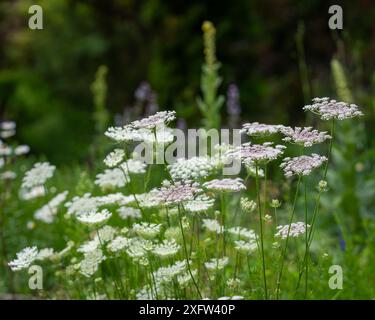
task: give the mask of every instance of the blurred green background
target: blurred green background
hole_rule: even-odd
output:
[[[0,118],[15,120],[18,125],[17,140],[30,145],[34,154],[46,156],[54,165],[86,160],[95,129],[93,96],[91,86],[100,65],[108,67],[105,106],[109,111],[110,122],[128,117],[136,102],[134,93],[142,81],[148,81],[153,91],[153,103],[163,109],[175,109],[180,117],[185,118],[190,127],[200,126],[196,97],[200,94],[201,67],[203,60],[202,21],[211,20],[216,26],[217,56],[222,65],[219,72],[223,79],[219,92],[226,96],[229,84],[235,83],[239,87],[241,111],[240,122],[251,121],[303,125],[306,116],[300,108],[314,96],[332,96],[336,92],[331,70],[331,59],[338,58],[345,71],[356,103],[365,109],[367,123],[372,123],[375,103],[375,23],[375,3],[371,0],[331,2],[342,5],[344,13],[344,31],[331,31],[328,26],[330,1],[271,0],[267,1],[240,0],[235,2],[150,0],[146,1],[124,0],[43,0],[2,0],[0,4]],[[44,30],[30,30],[28,26],[28,9],[31,4],[40,4],[44,10]],[[373,136],[372,125],[368,125],[369,137]],[[222,115],[225,120],[227,112],[223,106]]]

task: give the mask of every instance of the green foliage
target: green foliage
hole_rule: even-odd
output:
[[[216,58],[216,52],[215,35],[216,31],[212,23],[208,21],[205,21],[202,26],[204,43],[205,62],[202,68],[201,83],[201,88],[203,99],[199,97],[197,99],[197,103],[204,117],[203,119],[203,123],[206,129],[216,128],[216,129],[220,127],[220,118],[221,120],[220,110],[225,100],[223,96],[218,94],[218,90],[222,80],[219,76],[218,72],[220,65]]]
[[[109,113],[106,108],[105,104],[107,95],[107,87],[106,78],[108,70],[107,66],[100,66],[96,73],[95,79],[91,86],[91,89],[93,96],[95,110],[93,116],[96,126],[95,126],[98,134],[102,134],[108,126],[110,118]]]

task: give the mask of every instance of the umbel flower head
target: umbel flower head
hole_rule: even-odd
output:
[[[77,220],[85,224],[95,226],[100,225],[107,221],[111,216],[112,214],[106,209],[101,210],[103,211],[97,211],[83,212],[78,215],[77,216]]]
[[[290,177],[294,175],[300,175],[305,176],[310,174],[312,170],[321,166],[328,159],[324,156],[321,156],[317,154],[312,154],[309,156],[305,155],[297,157],[289,158],[285,158],[280,166],[283,169],[285,176]]]
[[[305,111],[308,110],[319,115],[323,120],[328,120],[332,119],[343,120],[352,118],[364,115],[359,109],[357,105],[353,104],[349,104],[344,102],[339,102],[333,99],[326,97],[321,98],[315,98],[312,100],[313,104],[304,106],[303,108]]]
[[[268,136],[272,134],[278,133],[281,126],[279,125],[261,124],[257,122],[252,122],[254,123],[247,123],[243,124],[242,128],[240,131],[241,133],[245,133],[250,136],[260,136],[258,137]]]
[[[115,149],[115,150],[108,154],[104,160],[104,163],[109,167],[114,167],[118,165],[123,159],[125,157],[125,153],[124,150],[120,149]]]
[[[249,143],[245,143],[231,151],[228,151],[228,156],[234,158],[241,159],[243,163],[248,165],[255,164],[267,163],[271,161],[276,159],[283,154],[284,150],[286,147],[282,145],[277,145],[273,147],[271,142],[267,142],[263,144],[253,144]]]
[[[159,189],[157,193],[157,197],[161,205],[176,205],[194,199],[195,195],[201,191],[197,183],[193,183],[189,181],[181,182],[177,181],[175,184],[171,184],[167,181],[164,181],[164,186]]]
[[[55,166],[51,165],[47,162],[44,162],[40,163],[35,163],[32,169],[27,172],[26,173],[23,179],[22,183],[22,187],[25,188],[32,188],[36,186],[40,186],[44,184],[48,179],[52,177],[54,172],[56,168]]]
[[[324,142],[326,140],[332,137],[326,133],[328,132],[320,132],[310,127],[300,128],[302,127],[295,127],[294,129],[290,127],[280,127],[280,132],[284,134],[286,138],[283,138],[283,141],[289,142],[301,145],[305,147],[310,147],[315,144]]]
[[[279,237],[282,239],[286,239],[289,233],[289,237],[293,237],[295,238],[302,234],[306,233],[306,226],[304,222],[297,222],[295,223],[291,223],[290,227],[290,231],[289,229],[289,225],[283,225],[277,226],[277,232],[274,236]],[[307,229],[311,226],[307,224]]]
[[[223,179],[215,179],[204,183],[203,186],[205,188],[212,191],[223,192],[238,192],[242,190],[246,190],[246,186],[244,184],[242,179],[240,178],[230,179],[232,178],[227,178]]]
[[[33,246],[35,247],[27,247],[17,253],[16,258],[8,263],[9,267],[13,270],[11,271],[17,271],[28,268],[36,259],[38,255],[38,251],[37,247]]]
[[[175,119],[175,111],[162,111],[143,119],[134,121],[130,124],[130,126],[136,129],[153,129],[157,127],[166,125],[167,124]]]
[[[168,168],[173,179],[174,180],[186,180],[204,178],[208,176],[214,169],[215,166],[213,161],[207,157],[194,157],[187,159],[181,158],[171,165],[168,165]]]

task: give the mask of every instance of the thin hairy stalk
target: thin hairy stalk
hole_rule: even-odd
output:
[[[298,180],[294,199],[293,203],[292,212],[289,222],[288,231],[286,239],[284,248],[282,253],[280,271],[278,276],[276,294],[276,299],[279,299],[280,287],[283,271],[286,253],[288,245],[289,238],[291,227],[292,222],[294,217],[296,204],[298,196],[300,184],[301,182],[301,177],[299,176]]]
[[[182,236],[183,242],[184,251],[186,259],[187,267],[188,271],[196,289],[201,300],[202,298],[202,296],[198,286],[192,274],[189,259],[188,254],[185,237],[182,223],[181,210],[179,205],[178,204],[178,207],[179,223]]]
[[[256,164],[256,189],[258,205],[259,217],[260,237],[260,243],[262,260],[263,278],[264,284],[265,298],[267,301],[268,297],[267,287],[266,272],[266,266],[265,261],[264,246],[263,225],[263,220],[261,206],[260,196],[259,183],[258,164]]]

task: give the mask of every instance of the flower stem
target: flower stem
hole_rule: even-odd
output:
[[[182,223],[181,210],[179,204],[178,206],[179,222],[182,236],[184,249],[186,259],[187,267],[188,271],[200,298],[201,300],[202,298],[202,296],[198,286],[192,274],[189,259],[188,254],[185,237]]]
[[[261,249],[262,261],[263,276],[264,284],[265,298],[267,301],[268,297],[267,287],[266,272],[265,257],[264,252],[264,248],[263,227],[263,222],[261,205],[260,196],[259,183],[258,164],[256,164],[256,189],[258,205],[259,216],[260,236]]]
[[[290,216],[288,231],[285,243],[284,249],[282,253],[280,271],[278,276],[276,294],[276,299],[279,299],[280,287],[281,280],[282,276],[285,259],[286,252],[287,250],[290,232],[291,226],[294,216],[296,204],[298,196],[301,179],[301,177],[299,176],[296,189],[293,205],[291,217]]]

